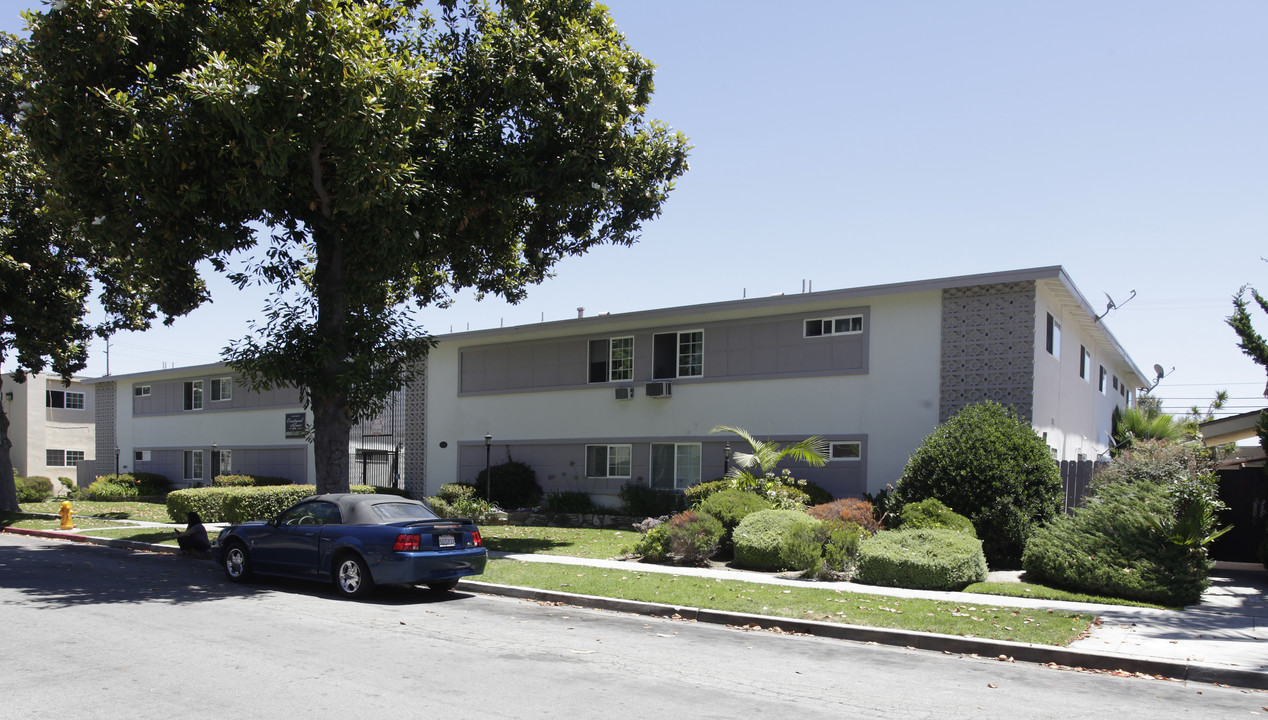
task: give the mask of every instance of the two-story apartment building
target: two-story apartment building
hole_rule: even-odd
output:
[[[174,487],[208,485],[216,475],[240,473],[284,477],[301,484],[315,482],[314,457],[305,435],[311,420],[301,404],[299,392],[291,387],[262,392],[249,392],[223,363],[205,365],[103,377],[89,381],[93,387],[96,407],[96,474],[151,472],[165,475]]]
[[[55,480],[60,477],[75,479],[79,461],[94,459],[94,397],[81,378],[74,378],[67,385],[57,375],[31,374],[22,384],[7,376],[3,385],[4,411],[10,422],[8,435],[12,443],[11,454],[15,472],[19,477],[40,476]]]
[[[726,447],[745,449],[737,438],[709,433],[717,425],[740,426],[761,438],[790,441],[818,434],[830,442],[831,457],[825,469],[797,468],[796,475],[819,483],[839,497],[878,491],[899,477],[909,455],[932,429],[964,405],[989,399],[1011,406],[1041,434],[1059,461],[1093,459],[1107,451],[1114,407],[1128,407],[1145,378],[1060,266],[643,311],[441,336],[428,358],[424,394],[426,424],[405,469],[412,486],[422,477],[429,493],[445,482],[471,481],[486,464],[515,459],[533,466],[544,489],[580,490],[611,498],[626,481],[677,489],[724,473]]]

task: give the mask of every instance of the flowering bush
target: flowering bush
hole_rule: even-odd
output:
[[[685,511],[674,516],[667,522],[657,524],[641,537],[634,550],[635,554],[642,555],[645,560],[656,562],[672,561],[692,565],[703,564],[717,552],[725,531],[720,521],[710,515],[693,511]]]

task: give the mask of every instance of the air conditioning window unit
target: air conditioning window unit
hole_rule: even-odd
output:
[[[632,387],[617,387],[615,390],[615,398],[618,400],[633,400],[635,393],[635,389]]]
[[[648,397],[656,397],[667,398],[672,396],[672,385],[668,382],[654,382],[646,384],[645,390]]]

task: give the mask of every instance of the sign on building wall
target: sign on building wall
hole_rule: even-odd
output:
[[[304,438],[306,435],[306,413],[301,412],[299,413],[287,413],[285,419],[285,438]]]

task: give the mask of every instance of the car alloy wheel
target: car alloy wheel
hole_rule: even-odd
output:
[[[240,582],[250,579],[252,572],[250,559],[246,549],[240,543],[234,542],[227,547],[225,551],[223,566],[228,579],[235,582]]]
[[[335,584],[340,593],[349,598],[361,597],[369,593],[373,587],[373,580],[365,563],[360,557],[353,555],[345,555],[338,563],[335,575]]]

